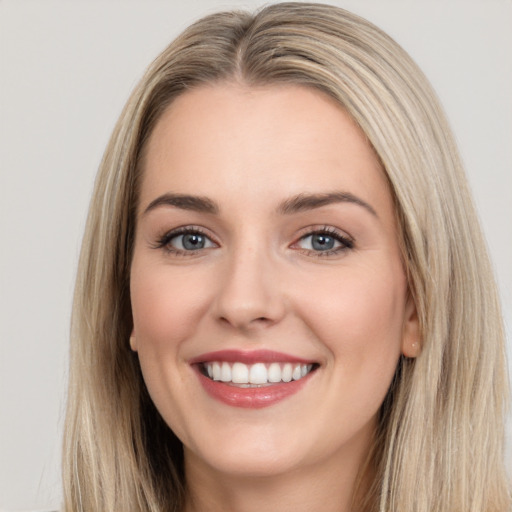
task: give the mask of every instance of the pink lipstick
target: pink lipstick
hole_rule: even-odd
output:
[[[194,368],[203,387],[210,396],[234,407],[253,408],[260,408],[272,405],[296,393],[308,382],[311,375],[319,366],[316,362],[283,353],[265,350],[251,351],[228,350],[206,353],[193,359],[189,362]]]

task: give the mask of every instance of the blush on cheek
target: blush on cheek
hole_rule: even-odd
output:
[[[403,291],[399,282],[381,281],[377,287],[366,280],[345,278],[343,288],[326,287],[325,300],[318,300],[309,306],[307,316],[314,331],[320,338],[335,357],[336,372],[343,378],[343,382],[349,382],[357,399],[348,407],[358,409],[358,402],[369,401],[368,410],[378,409],[386,393],[396,368],[401,348],[401,336],[403,317]]]
[[[176,293],[176,283],[168,284],[161,280],[152,280],[148,278],[141,282],[136,280],[132,281],[132,307],[135,333],[140,341],[166,345],[170,343],[176,343],[189,337],[197,324],[195,320],[198,315],[198,308],[195,300],[197,293],[187,292],[187,287],[183,287],[184,293]]]
[[[311,318],[320,318],[327,332],[333,332],[333,330],[345,335],[348,339],[359,340],[372,332],[379,332],[384,333],[390,330],[401,326],[403,315],[404,299],[400,295],[394,283],[390,286],[382,286],[376,290],[374,285],[365,287],[364,283],[358,282],[351,287],[349,282],[345,282],[342,291],[330,290],[324,291],[325,300],[317,299],[308,304]]]

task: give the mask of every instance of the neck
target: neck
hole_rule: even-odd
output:
[[[263,476],[226,474],[206,465],[191,453],[185,453],[185,464],[187,479],[187,495],[185,512],[255,512],[268,511],[291,512],[352,512],[355,499],[366,492],[374,475],[367,464],[368,450],[359,457],[343,457],[344,464],[340,464],[340,459],[335,457],[329,461],[322,461],[309,467],[289,471],[283,474],[275,474]]]

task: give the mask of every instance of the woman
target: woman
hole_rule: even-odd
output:
[[[507,391],[503,335],[499,305],[490,267],[455,145],[439,105],[425,78],[400,47],[373,25],[340,9],[322,5],[289,3],[271,6],[254,15],[236,12],[208,16],[190,27],[156,59],[133,94],[119,120],[98,175],[81,256],[74,306],[70,387],[64,451],[65,510],[264,510],[501,511],[511,508],[503,461],[503,429]]]

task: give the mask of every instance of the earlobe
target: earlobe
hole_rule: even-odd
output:
[[[421,351],[421,346],[419,342],[418,341],[414,341],[408,344],[404,344],[402,348],[402,352],[405,357],[411,358],[415,358],[420,355]]]
[[[136,338],[132,330],[132,334],[131,334],[129,339],[130,347],[132,351],[137,352],[137,345]]]
[[[420,355],[422,347],[421,347],[419,323],[415,302],[409,294],[405,309],[404,321],[402,337],[402,354],[406,357],[411,358],[415,358]]]

